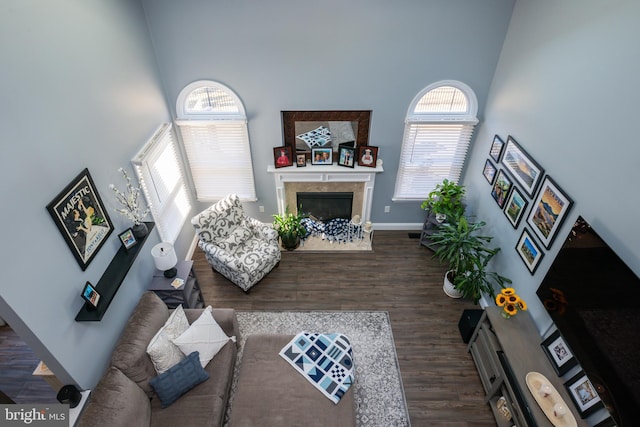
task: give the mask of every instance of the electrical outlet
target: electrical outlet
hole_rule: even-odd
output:
[[[265,213],[265,207],[263,206],[259,206],[259,212],[263,213],[264,211]]]
[[[384,213],[390,213],[390,206],[385,206],[384,209]]]

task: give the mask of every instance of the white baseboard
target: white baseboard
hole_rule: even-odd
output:
[[[408,230],[406,231],[413,230],[422,230],[423,224],[421,223],[373,223],[373,228],[376,230],[392,230],[401,231]]]

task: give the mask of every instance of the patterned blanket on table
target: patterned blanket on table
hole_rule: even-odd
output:
[[[337,333],[331,334],[322,334],[302,332],[295,337],[278,353],[312,384],[328,398],[337,404],[353,383],[355,371],[352,348],[349,340],[345,335]]]

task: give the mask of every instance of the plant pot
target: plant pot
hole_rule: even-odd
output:
[[[294,250],[299,247],[301,238],[297,235],[294,236],[282,236],[280,237],[281,245],[283,248],[289,251]]]
[[[463,294],[458,290],[457,290],[453,284],[449,279],[449,274],[450,276],[451,271],[447,271],[444,277],[443,292],[444,290],[445,294],[452,298],[462,298]]]

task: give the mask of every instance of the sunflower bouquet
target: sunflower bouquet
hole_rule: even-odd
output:
[[[501,313],[504,318],[509,318],[512,316],[516,315],[518,311],[522,310],[523,311],[527,310],[527,306],[524,300],[521,299],[515,292],[514,288],[503,288],[500,294],[496,296],[496,305],[503,308]]]

